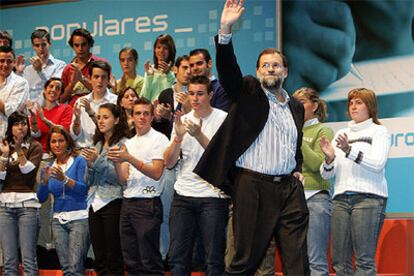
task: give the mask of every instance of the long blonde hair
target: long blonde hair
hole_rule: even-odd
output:
[[[324,122],[327,118],[328,117],[327,108],[326,102],[319,97],[319,93],[315,90],[311,88],[307,87],[303,87],[293,92],[293,97],[299,97],[303,96],[310,100],[313,103],[317,103],[318,105],[317,109],[314,112],[314,116],[315,114],[320,122]]]

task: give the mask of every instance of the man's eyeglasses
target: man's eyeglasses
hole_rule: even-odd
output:
[[[278,63],[272,63],[274,64],[267,63],[263,63],[261,67],[263,68],[261,69],[265,69],[268,70],[272,68],[273,69],[280,69],[284,68],[284,66]]]

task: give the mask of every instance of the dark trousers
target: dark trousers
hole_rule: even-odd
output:
[[[175,194],[172,204],[170,214],[170,235],[171,239],[169,255],[169,263],[172,275],[183,276],[190,275],[191,271],[192,252],[194,243],[194,229],[197,225],[200,232],[203,245],[205,250],[206,264],[206,275],[222,275],[224,270],[225,234],[226,224],[228,217],[228,199],[186,197]]]
[[[98,275],[123,275],[124,273],[119,229],[120,213],[122,203],[122,199],[118,199],[111,202],[96,212],[94,212],[91,206],[89,210],[89,228],[91,240],[95,257],[95,270]]]
[[[159,250],[160,228],[163,216],[161,199],[159,197],[155,198],[124,198],[122,203],[120,223],[121,242],[124,261],[129,275],[164,275],[164,269],[161,255]]]
[[[302,184],[292,176],[287,176],[278,182],[273,182],[255,175],[248,174],[241,170],[236,173],[234,188],[235,193],[233,199],[233,221],[235,254],[231,263],[226,272],[229,275],[253,275],[259,266],[269,245],[270,240],[274,235],[280,248],[283,262],[283,269],[284,275],[310,275],[306,241],[308,222],[308,212]]]

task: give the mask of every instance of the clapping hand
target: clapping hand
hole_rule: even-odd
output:
[[[30,58],[30,62],[35,70],[35,71],[40,72],[42,70],[42,66],[43,64],[41,58],[37,56],[34,56]]]
[[[52,166],[54,167],[50,167],[50,176],[60,181],[64,181],[66,177],[65,173],[64,173],[62,168],[58,166]]]
[[[186,132],[188,132],[191,136],[196,137],[200,135],[201,133],[202,122],[201,118],[200,121],[198,124],[193,122],[192,120],[186,118],[184,121],[184,125]]]
[[[168,63],[164,61],[160,61],[158,64],[158,68],[162,73],[166,74],[170,71],[172,64],[171,62]]]
[[[182,111],[176,111],[174,117],[174,127],[175,133],[178,139],[181,140],[185,133],[186,133],[186,129],[184,125],[181,120],[181,115],[182,117],[183,113]]]
[[[157,115],[161,118],[163,118],[169,120],[171,119],[172,113],[172,109],[170,104],[161,103],[157,105],[156,110]]]
[[[26,103],[26,107],[28,111],[29,111],[31,116],[34,117],[36,116],[36,103],[34,101],[30,100],[29,99]]]
[[[3,157],[8,157],[10,152],[10,148],[8,143],[7,140],[1,139],[0,140],[0,150],[2,154]]]
[[[92,109],[90,104],[90,100],[89,100],[86,98],[80,98],[80,107],[84,107],[85,110],[90,116],[94,114],[93,110]]]
[[[335,156],[335,151],[332,145],[329,140],[325,137],[321,137],[320,141],[320,145],[321,149],[325,156],[325,159],[328,164],[332,162],[334,160]]]
[[[80,108],[80,104],[78,103],[77,102],[74,106],[74,111],[75,121],[76,121],[80,120],[81,112]]]
[[[149,60],[147,60],[144,65],[144,70],[146,74],[147,72],[147,75],[153,75],[154,73],[154,71],[151,65]]]
[[[42,184],[45,185],[47,184],[51,175],[51,171],[50,168],[52,167],[48,166],[45,166],[42,170]]]
[[[72,69],[73,67],[73,72],[71,82],[72,85],[74,85],[78,82],[81,81],[82,77],[82,73],[78,67],[76,63],[71,63]]]
[[[98,155],[98,152],[96,148],[92,147],[82,148],[80,155],[84,157],[87,161],[88,166],[91,167],[92,167],[93,162],[97,159]]]
[[[120,146],[122,147],[116,146],[112,147],[108,150],[107,157],[110,160],[116,163],[118,163],[123,162],[128,160],[129,154],[125,145]]]
[[[177,92],[175,96],[178,103],[181,104],[181,110],[185,112],[183,113],[187,113],[191,111],[191,105],[189,101],[188,93],[184,92]]]
[[[338,135],[338,136],[335,140],[337,144],[336,146],[346,153],[348,153],[350,149],[350,146],[348,142],[348,138],[346,133],[342,133]]]
[[[26,66],[25,61],[25,57],[21,54],[17,56],[16,59],[15,67],[16,71],[18,74],[22,74]]]

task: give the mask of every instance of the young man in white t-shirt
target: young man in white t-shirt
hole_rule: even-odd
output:
[[[177,111],[170,143],[164,154],[165,163],[167,167],[172,167],[178,163],[177,179],[174,185],[175,192],[170,214],[170,240],[169,263],[172,275],[189,275],[191,271],[191,259],[194,240],[194,229],[198,224],[206,255],[206,275],[222,275],[224,271],[225,231],[228,215],[228,196],[223,192],[202,179],[192,172],[210,141],[226,117],[227,113],[218,109],[211,107],[210,102],[213,94],[210,81],[206,76],[193,76],[190,81],[188,88],[188,96],[193,110],[184,116]]]
[[[120,221],[120,231],[122,251],[128,274],[133,275],[164,275],[164,267],[159,249],[160,227],[163,217],[160,197],[162,187],[160,179],[163,173],[164,167],[163,153],[168,145],[168,138],[150,126],[154,116],[153,104],[144,98],[138,98],[133,108],[133,117],[136,131],[136,135],[125,142],[121,149],[112,147],[108,154],[108,158],[114,161],[120,182],[126,185],[123,192],[124,197],[121,210]]]

